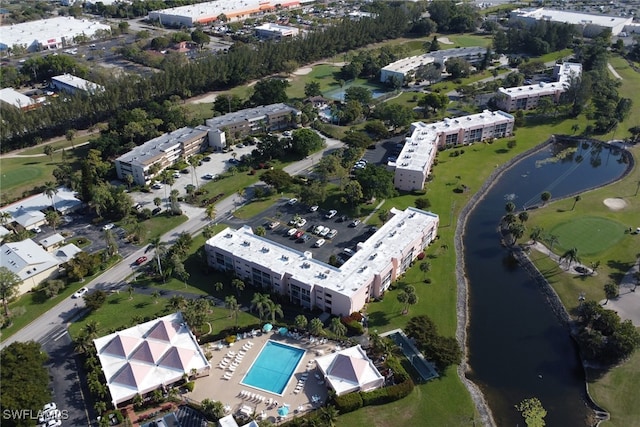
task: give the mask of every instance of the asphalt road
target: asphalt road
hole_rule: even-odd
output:
[[[67,298],[16,333],[2,342],[0,349],[16,341],[24,342],[32,340],[40,342],[58,331],[65,330],[66,326],[84,305],[84,301],[80,299]],[[135,272],[136,267],[134,263],[137,258],[144,255],[149,256],[146,246],[134,251],[119,263],[86,285],[90,292],[95,289],[112,290],[121,287],[123,282]],[[163,241],[171,243],[184,231],[194,235],[210,222],[203,209],[191,207],[188,212],[189,220],[162,236]],[[324,137],[326,144],[325,149],[302,160],[286,167],[285,171],[292,175],[305,173],[324,156],[343,145],[341,141]],[[232,217],[232,212],[246,201],[234,194],[218,202],[216,221],[221,221]]]

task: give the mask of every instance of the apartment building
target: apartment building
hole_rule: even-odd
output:
[[[226,137],[240,138],[253,133],[280,130],[295,127],[299,117],[301,116],[301,111],[282,103],[280,103],[246,109],[205,120],[205,125],[212,129],[211,138],[211,146],[220,150],[226,147]]]
[[[123,180],[126,175],[132,175],[136,185],[147,185],[153,178],[152,169],[162,170],[172,165],[180,158],[186,158],[204,151],[209,144],[208,136],[210,129],[204,126],[198,126],[194,128],[185,127],[163,135],[148,141],[116,159],[115,164],[118,178]]]
[[[411,125],[410,136],[406,138],[404,146],[395,161],[388,162],[388,168],[394,172],[394,186],[401,191],[410,191],[423,189],[438,150],[444,148],[510,136],[513,132],[514,117],[502,111],[493,111],[486,110],[481,113],[452,119],[446,118],[442,121],[428,124],[423,122],[416,122]]]
[[[555,103],[559,102],[561,96],[571,84],[572,80],[581,76],[582,72],[582,65],[578,63],[564,63],[562,64],[556,64],[554,68],[554,76],[555,82],[547,83],[543,82],[510,88],[499,88],[496,100],[497,107],[502,110],[510,112],[518,110],[528,110],[535,109],[538,105],[539,101],[544,98],[549,98]]]
[[[205,248],[209,265],[215,269],[233,274],[253,286],[263,290],[288,296],[291,302],[309,309],[318,309],[340,317],[361,309],[370,299],[381,297],[393,281],[397,279],[436,237],[439,219],[436,214],[410,207],[405,210],[391,209],[392,218],[364,242],[358,243],[356,252],[339,268],[315,259],[310,251],[302,252],[256,235],[250,227],[246,226],[236,230],[227,228],[206,242]]]

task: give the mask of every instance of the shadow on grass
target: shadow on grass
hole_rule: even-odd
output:
[[[140,302],[134,305],[134,307],[138,309],[141,309],[149,305],[149,302]]]
[[[388,313],[385,313],[380,311],[377,311],[369,313],[369,322],[370,328],[374,327],[378,327],[388,325],[390,322],[388,317]]]

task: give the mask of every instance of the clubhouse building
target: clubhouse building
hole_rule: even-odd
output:
[[[502,111],[492,111],[486,110],[481,113],[461,117],[453,119],[446,118],[442,121],[428,124],[423,122],[416,122],[411,125],[410,136],[406,138],[404,146],[395,161],[389,161],[387,167],[394,172],[394,186],[401,191],[410,191],[423,189],[436,155],[439,149],[510,136],[513,132],[514,117]]]
[[[393,208],[389,211],[393,216],[370,237],[366,241],[358,243],[356,252],[341,267],[335,267],[313,258],[312,253],[299,251],[256,235],[248,225],[236,230],[228,228],[208,240],[205,245],[208,264],[215,269],[231,273],[257,288],[287,296],[291,302],[309,309],[318,309],[340,317],[359,310],[371,299],[381,297],[393,281],[398,278],[436,237],[439,219],[436,214],[410,207],[403,211]]]

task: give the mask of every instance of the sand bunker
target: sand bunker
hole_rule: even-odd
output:
[[[618,211],[623,209],[627,206],[627,202],[624,200],[620,198],[608,198],[603,200],[603,202],[610,210],[614,211]]]
[[[437,39],[440,43],[447,44],[447,45],[454,44],[453,42],[448,39],[448,37],[441,37]]]
[[[309,74],[312,70],[312,68],[310,67],[302,67],[304,68],[300,68],[292,73],[295,75],[299,75],[300,76]]]

